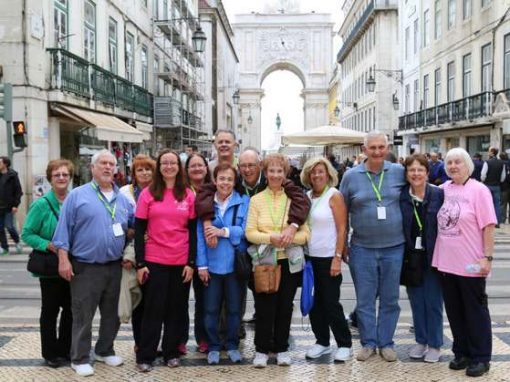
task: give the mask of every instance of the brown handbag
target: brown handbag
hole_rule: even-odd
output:
[[[254,273],[254,279],[255,289],[256,293],[265,293],[269,294],[277,292],[279,288],[281,277],[281,265],[256,265]]]

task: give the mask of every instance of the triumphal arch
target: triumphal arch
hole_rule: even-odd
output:
[[[332,52],[333,25],[330,14],[308,13],[280,13],[272,14],[256,13],[237,15],[233,24],[236,49],[239,59],[239,78],[238,82],[240,115],[238,120],[243,146],[261,147],[261,100],[264,95],[261,85],[267,75],[276,70],[288,70],[296,74],[303,83],[302,96],[304,100],[304,130],[327,124],[328,86],[334,64]]]

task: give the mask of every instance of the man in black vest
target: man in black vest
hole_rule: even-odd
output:
[[[501,194],[501,183],[505,181],[506,173],[505,163],[497,157],[499,150],[494,147],[490,147],[488,152],[489,158],[483,165],[481,175],[481,181],[488,187],[491,192],[498,223],[495,228],[499,228],[499,224],[501,221],[501,208],[500,204]]]

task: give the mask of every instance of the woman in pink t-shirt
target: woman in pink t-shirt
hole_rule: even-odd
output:
[[[143,372],[151,371],[160,337],[162,324],[164,326],[162,347],[165,364],[170,367],[175,367],[180,365],[178,347],[180,332],[186,312],[187,300],[196,254],[196,223],[194,205],[195,196],[191,190],[187,188],[179,155],[172,150],[163,150],[158,157],[153,181],[151,185],[142,191],[137,203],[135,229],[135,247],[138,279],[141,284],[145,284],[144,305],[140,346],[136,355],[137,369]]]
[[[450,369],[457,370],[465,369],[468,376],[480,376],[489,371],[492,349],[491,319],[488,308],[488,300],[486,292],[486,278],[490,272],[494,247],[494,228],[497,221],[490,191],[484,184],[470,178],[474,165],[468,153],[463,148],[453,148],[445,156],[446,173],[452,179],[441,186],[444,191],[444,202],[438,213],[438,234],[434,251],[432,265],[440,271],[445,308],[453,336],[453,344],[452,348],[455,358],[449,365]]]

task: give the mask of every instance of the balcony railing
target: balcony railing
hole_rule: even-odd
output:
[[[77,56],[63,49],[49,48],[48,50],[52,56],[52,62],[53,66],[52,75],[52,88],[73,93],[82,97],[94,99],[103,103],[117,107],[146,116],[152,116],[152,94],[145,89],[135,85],[135,84]]]
[[[493,105],[496,98],[499,93],[505,93],[507,96],[510,95],[510,89],[506,89],[498,92],[484,92],[458,100],[449,102],[410,114],[399,117],[399,130],[405,130],[449,123],[454,123],[464,121],[471,121],[478,118],[491,116],[493,112]]]
[[[362,14],[345,40],[342,47],[337,55],[337,62],[342,62],[345,57],[350,50],[358,35],[360,31],[366,23],[371,16],[374,9],[374,0],[373,0],[368,3]]]

